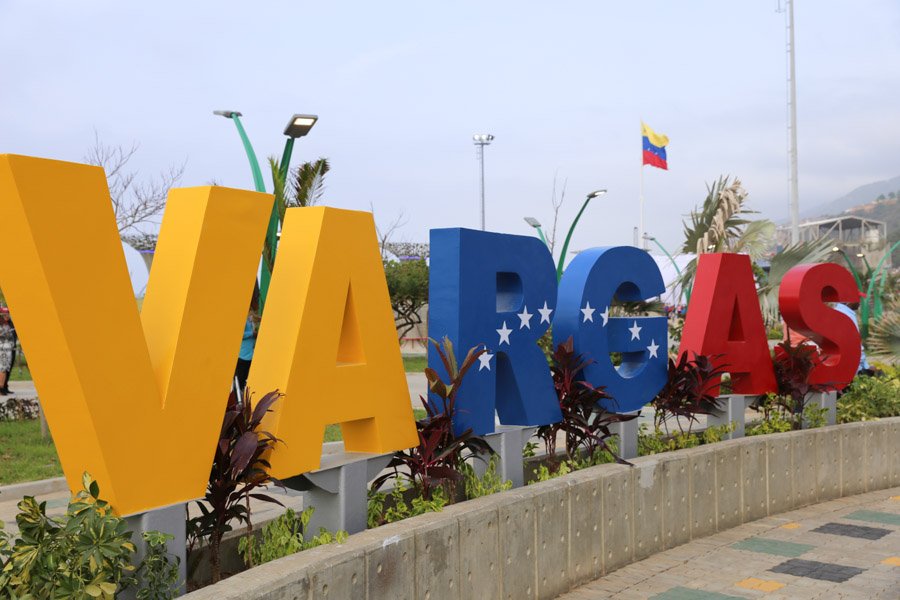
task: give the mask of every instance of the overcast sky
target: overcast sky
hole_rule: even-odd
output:
[[[284,124],[295,111],[319,114],[319,124],[295,148],[294,163],[326,155],[332,162],[326,204],[363,210],[374,204],[379,222],[403,212],[408,220],[399,235],[407,241],[426,241],[430,227],[479,225],[473,132],[493,133],[497,139],[487,150],[488,229],[530,235],[524,216],[551,221],[550,196],[555,172],[569,183],[563,218],[566,226],[586,193],[605,186],[610,193],[587,211],[571,248],[630,243],[638,217],[641,119],[670,138],[668,172],[646,167],[647,230],[672,247],[680,240],[682,216],[704,197],[705,185],[720,174],[740,175],[755,208],[774,219],[787,216],[785,23],[775,0],[712,1],[400,2],[149,2],[0,0],[0,151],[80,161],[97,133],[106,144],[141,143],[133,165],[147,176],[186,160],[185,185],[219,184],[252,188],[250,171],[232,123],[211,114],[214,109],[239,109],[259,155],[281,154]],[[830,200],[861,184],[900,175],[900,4],[895,0],[798,0],[796,8],[801,208]]]

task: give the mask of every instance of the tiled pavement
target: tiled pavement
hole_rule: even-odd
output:
[[[900,487],[841,499],[766,518],[678,547],[625,567],[562,596],[558,600],[591,600],[602,599],[631,600],[721,600],[751,598],[780,599],[900,599]]]

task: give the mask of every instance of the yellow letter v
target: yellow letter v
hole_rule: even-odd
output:
[[[79,489],[82,471],[88,471],[100,482],[102,493],[122,516],[202,496],[209,473],[272,203],[271,195],[216,187],[171,190],[161,229],[150,282],[140,316],[134,298],[102,168],[12,155],[0,155],[0,285],[10,306],[70,488]]]

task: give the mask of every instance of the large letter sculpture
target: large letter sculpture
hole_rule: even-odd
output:
[[[665,293],[665,285],[658,267],[647,252],[632,247],[591,248],[578,254],[567,268],[560,283],[558,310],[553,326],[554,345],[562,343],[572,337],[575,351],[594,361],[584,369],[584,379],[596,386],[603,386],[612,399],[603,401],[604,409],[620,413],[638,410],[651,400],[665,384],[667,376],[667,319],[663,317],[610,317],[610,308],[614,300],[637,302]],[[618,369],[611,363],[609,352],[622,352],[622,364]]]
[[[470,428],[480,435],[493,432],[495,409],[501,423],[509,425],[540,425],[559,421],[561,417],[547,362],[536,342],[549,327],[556,302],[556,275],[551,255],[545,246],[535,238],[453,228],[432,230],[430,251],[429,334],[436,341],[449,336],[460,361],[472,347],[487,348],[464,380],[457,399],[454,427],[458,433]],[[446,374],[437,354],[429,351],[429,366],[442,375]]]
[[[265,393],[279,388],[285,395],[264,422],[263,428],[286,441],[271,454],[272,474],[282,479],[319,468],[325,427],[340,422],[346,451],[384,453],[415,446],[418,439],[372,215],[368,213],[316,207],[288,209],[248,383],[257,400]]]
[[[137,310],[102,168],[4,154],[0,160],[0,284],[12,310],[70,488],[80,489],[83,470],[92,473],[119,514],[129,514],[192,499],[203,495],[216,443],[272,203],[272,196],[217,187],[171,190],[143,310]],[[192,440],[188,452],[177,440]]]
[[[733,392],[741,394],[764,394],[777,389],[749,255],[723,254],[704,254],[699,257],[691,299],[683,331],[680,353],[701,354],[709,356],[714,364],[722,366],[731,374]],[[710,393],[718,395],[718,386],[710,389]]]
[[[850,318],[827,306],[824,302],[859,302],[859,292],[853,277],[846,269],[832,262],[813,265],[801,265],[793,268],[786,273],[779,289],[779,304],[784,320],[789,327],[814,341],[821,349],[823,361],[813,369],[809,379],[809,384],[827,384],[836,389],[843,389],[855,376],[860,362],[861,348],[859,331]]]

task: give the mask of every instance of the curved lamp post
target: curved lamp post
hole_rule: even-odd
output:
[[[852,263],[849,257],[844,250],[837,246],[835,246],[830,250],[834,253],[838,253],[842,255],[850,270],[856,282],[858,290],[861,292],[863,291],[863,284],[859,274]]]
[[[542,231],[540,222],[536,218],[532,217],[524,217],[525,222],[532,227],[536,229],[539,237],[544,244],[548,246],[547,241]]]
[[[672,264],[680,278],[682,275],[682,271],[672,256],[654,236],[644,233],[643,238],[646,240],[651,241],[662,251]],[[681,293],[685,296],[685,300],[686,304],[689,303],[691,289],[689,287],[686,289],[682,289]]]
[[[863,338],[867,338],[868,334],[869,314],[869,303],[868,298],[873,292],[876,281],[885,261],[894,251],[900,245],[900,241],[896,241],[880,260],[877,265],[871,278],[868,286],[865,301],[862,305],[861,314],[861,333]],[[876,313],[881,304],[880,295],[876,300]]]
[[[595,198],[607,194],[607,189],[600,189],[592,192],[587,195],[584,202],[569,229],[560,254],[557,267],[557,276],[558,280],[561,278],[564,267],[564,263],[569,244],[575,228],[580,218],[590,201]]]
[[[318,120],[316,115],[296,114],[291,117],[283,133],[287,136],[279,169],[279,175],[282,181],[286,180],[288,172],[295,139],[307,135]],[[255,190],[262,193],[266,192],[265,185],[257,157],[240,119],[242,113],[231,110],[216,110],[213,114],[230,119],[234,122],[244,147],[251,169]],[[277,248],[278,230],[278,207],[273,204],[272,211],[267,229],[265,242],[266,250],[270,257],[274,257]],[[262,314],[271,278],[271,268],[263,261],[260,279],[260,292],[259,307]]]

